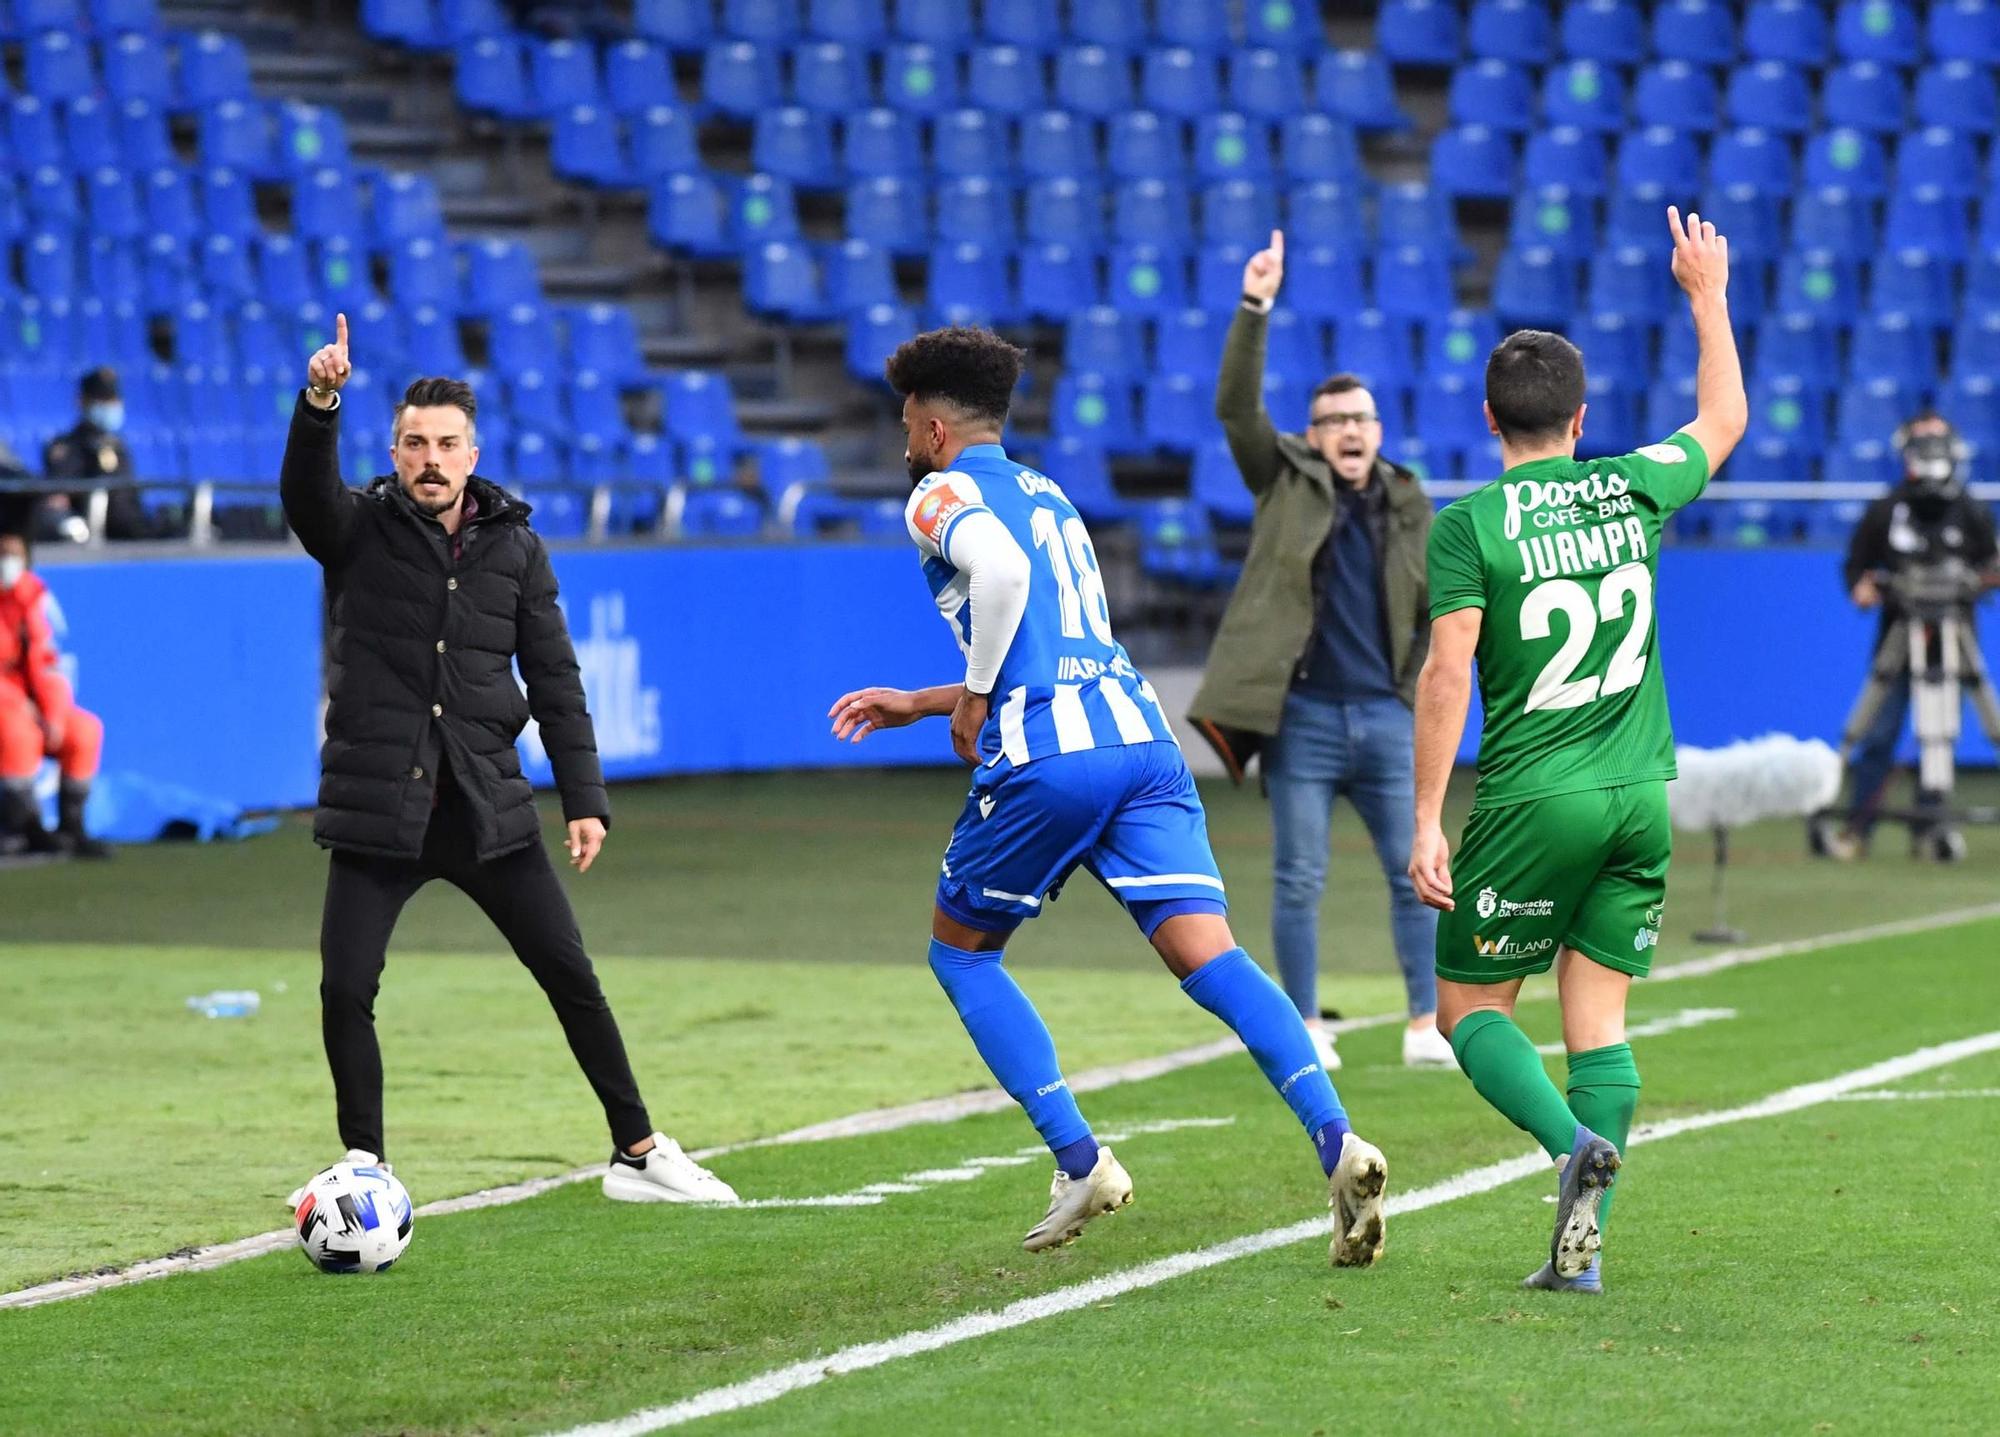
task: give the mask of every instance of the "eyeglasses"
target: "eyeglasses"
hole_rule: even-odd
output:
[[[1377,414],[1369,412],[1333,412],[1314,417],[1310,421],[1310,427],[1315,428],[1326,426],[1341,428],[1349,426],[1364,427],[1379,420]]]

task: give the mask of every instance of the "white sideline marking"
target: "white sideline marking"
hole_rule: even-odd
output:
[[[999,1089],[980,1089],[947,1097],[859,1113],[770,1136],[698,1150],[689,1155],[700,1161],[751,1149],[877,1134],[1011,1109],[1013,1101]],[[34,1306],[178,1273],[204,1271],[288,1248],[296,1238],[289,1228],[204,1248],[188,1255],[147,1260],[113,1272],[64,1279],[0,1294],[0,1310]],[[1654,969],[1650,983],[1707,976],[1741,966],[1886,937],[1905,936],[2000,916],[2000,903],[1992,903],[1791,941],[1727,951]],[[1072,1092],[1091,1092],[1162,1076],[1243,1051],[1240,1042],[1231,1036],[1156,1057],[1088,1070],[1068,1079]],[[528,1180],[428,1203],[416,1209],[416,1215],[439,1216],[509,1204],[599,1176],[601,1168],[594,1166],[566,1174]],[[1362,1031],[1403,1022],[1403,1014],[1393,1013],[1343,1020],[1328,1026],[1335,1033]]]
[[[1659,1036],[1737,1017],[1739,1012],[1733,1008],[1689,1008],[1627,1027],[1627,1039]],[[1566,1051],[1564,1042],[1557,1042],[1537,1045],[1537,1051],[1544,1055],[1561,1055]]]
[[[1863,1101],[1959,1099],[1985,1099],[2000,1098],[2000,1088],[1981,1088],[1977,1089],[1937,1089],[1890,1091],[1860,1091],[1842,1095],[1839,1100],[1848,1102]]]
[[[936,1326],[882,1341],[860,1344],[611,1421],[568,1429],[559,1437],[636,1437],[710,1416],[761,1405],[828,1380],[1077,1310],[1226,1262],[1327,1235],[1327,1220],[1315,1218],[1178,1254]],[[2000,1030],[1919,1050],[1829,1079],[1793,1087],[1743,1106],[1642,1126],[1631,1135],[1629,1146],[1750,1120],[1792,1113],[1856,1091],[2000,1049]],[[1540,1151],[1463,1172],[1425,1188],[1390,1197],[1385,1208],[1390,1215],[1407,1214],[1488,1191],[1532,1174],[1548,1174],[1552,1165]]]

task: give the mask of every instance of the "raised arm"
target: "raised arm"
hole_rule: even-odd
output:
[[[1453,908],[1448,842],[1443,831],[1442,814],[1444,798],[1468,711],[1471,686],[1471,667],[1483,621],[1483,609],[1470,606],[1439,616],[1431,624],[1430,648],[1418,680],[1415,703],[1415,831],[1409,873],[1420,899],[1429,906],[1448,911]]]
[[[1692,212],[1683,224],[1677,209],[1669,206],[1668,217],[1673,240],[1672,273],[1688,297],[1698,345],[1696,384],[1697,415],[1683,430],[1694,438],[1707,457],[1709,475],[1716,473],[1744,435],[1750,417],[1740,360],[1727,307],[1728,255],[1726,238]]]
[[[336,340],[317,351],[308,362],[308,384],[296,405],[281,467],[280,481],[281,497],[287,521],[309,554],[325,566],[338,562],[352,534],[359,497],[345,486],[340,477],[338,458],[338,422],[339,392],[352,374],[345,314],[336,316]]]
[[[1281,467],[1276,430],[1263,404],[1263,383],[1268,333],[1268,315],[1282,281],[1284,248],[1283,231],[1273,230],[1270,247],[1253,255],[1246,265],[1243,280],[1243,300],[1236,311],[1225,342],[1215,398],[1215,410],[1242,478],[1253,494],[1262,494],[1276,479]]]

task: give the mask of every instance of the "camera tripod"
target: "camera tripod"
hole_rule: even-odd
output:
[[[1983,589],[1979,575],[1955,558],[1945,563],[1916,566],[1888,577],[1884,586],[1898,601],[1901,615],[1888,626],[1843,732],[1842,759],[1848,763],[1896,686],[1907,679],[1914,728],[1919,747],[1918,793],[1912,808],[1881,810],[1879,817],[1908,824],[1914,853],[1948,863],[1964,856],[1965,844],[1959,824],[2000,822],[2000,808],[1951,808],[1955,777],[1955,746],[1961,731],[1963,700],[1970,699],[1987,738],[2000,748],[2000,706],[1973,630],[1971,608]],[[1815,853],[1831,852],[1840,814],[1827,809],[1810,820],[1809,836]]]

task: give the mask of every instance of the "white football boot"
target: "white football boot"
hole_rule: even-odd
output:
[[[383,1162],[374,1154],[360,1149],[350,1149],[337,1161],[360,1167],[379,1167],[385,1172],[393,1173],[392,1166]],[[287,1206],[296,1209],[303,1200],[309,1183],[296,1188],[286,1200]],[[324,1168],[320,1172],[328,1170]]]
[[[1383,1153],[1350,1131],[1344,1135],[1339,1160],[1328,1178],[1329,1204],[1335,1216],[1330,1252],[1331,1264],[1337,1267],[1366,1267],[1379,1260],[1385,1241],[1384,1199],[1387,1167]]]
[[[1074,1242],[1088,1222],[1099,1216],[1113,1213],[1133,1201],[1133,1185],[1129,1175],[1107,1147],[1102,1147],[1090,1174],[1075,1180],[1058,1167],[1051,1183],[1049,1207],[1042,1221],[1023,1238],[1022,1245],[1027,1251],[1038,1251]]]
[[[1402,1047],[1403,1064],[1409,1068],[1455,1068],[1457,1064],[1455,1054],[1450,1043],[1434,1025],[1420,1029],[1404,1028]]]
[[[1321,1067],[1325,1073],[1330,1074],[1342,1068],[1342,1061],[1337,1051],[1332,1031],[1320,1019],[1306,1019],[1305,1025]]]
[[[655,1132],[653,1148],[637,1158],[615,1149],[602,1181],[602,1193],[609,1199],[628,1202],[733,1203],[740,1200],[730,1185],[687,1156],[675,1140]]]

